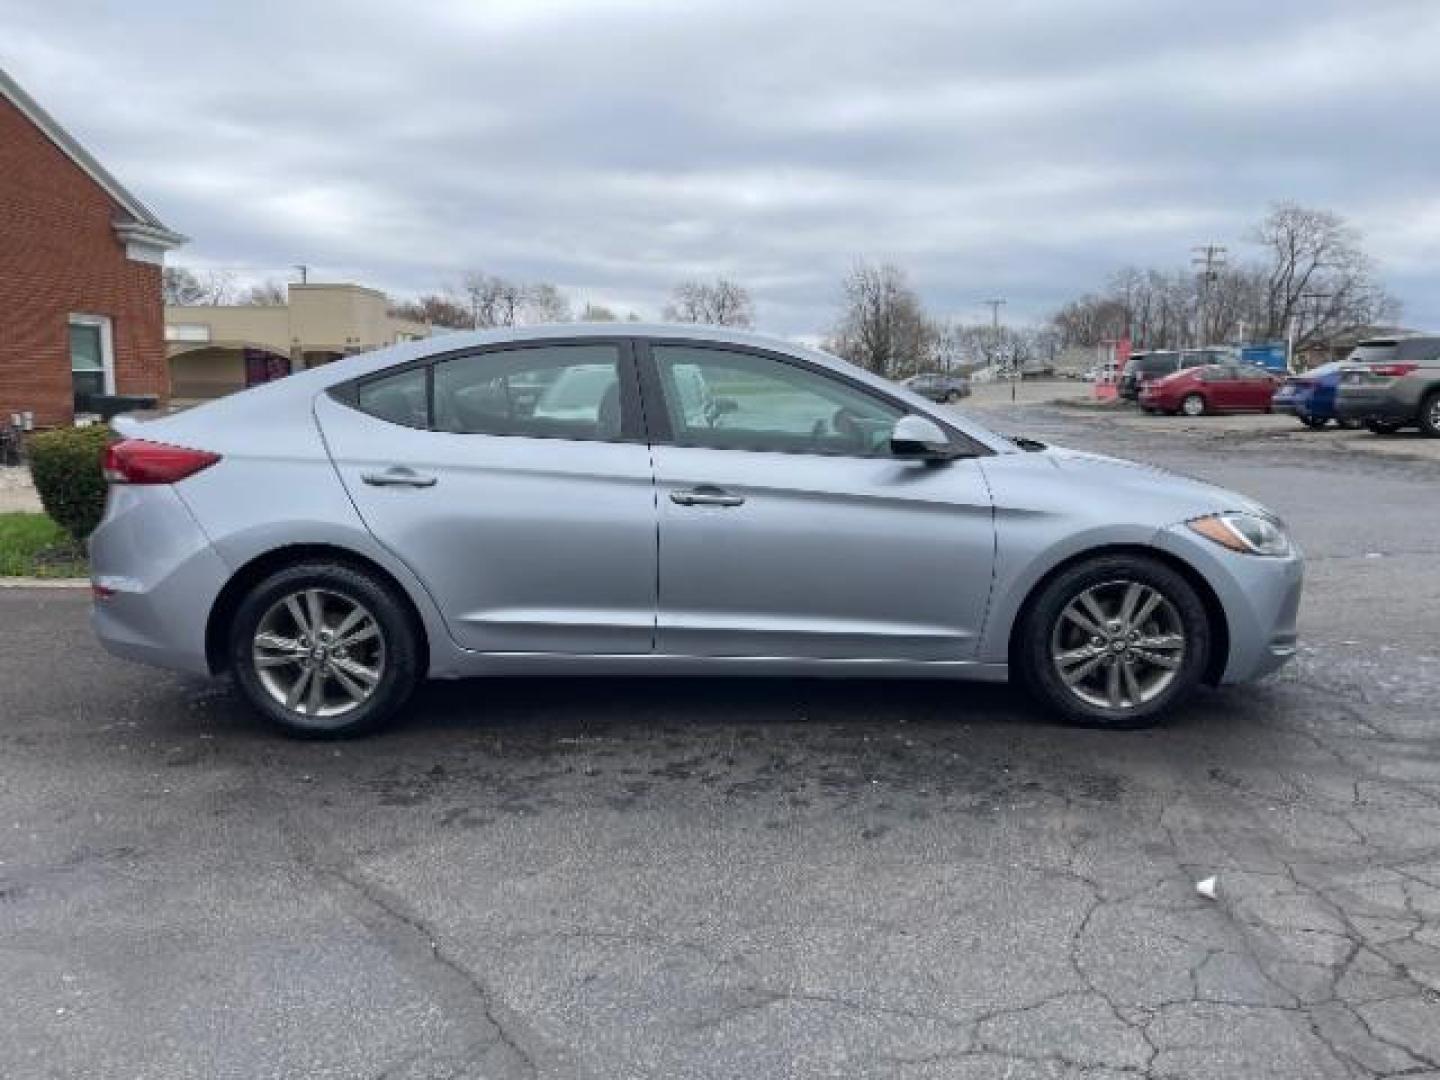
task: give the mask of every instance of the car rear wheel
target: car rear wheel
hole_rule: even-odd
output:
[[[389,586],[370,573],[339,562],[304,562],[278,571],[258,583],[238,606],[231,630],[229,659],[239,688],[253,707],[288,735],[312,738],[346,737],[374,730],[394,715],[412,692],[420,674],[417,634],[405,606]]]
[[[1017,643],[1017,663],[1026,687],[1062,719],[1081,725],[1122,729],[1148,726],[1193,689],[1207,666],[1212,639],[1207,614],[1193,587],[1179,573],[1159,561],[1135,554],[1098,557],[1070,567],[1048,583],[1028,606]]]
[[[1186,396],[1181,403],[1181,411],[1185,416],[1196,417],[1203,415],[1206,411],[1206,402],[1202,395],[1193,393]]]
[[[1422,433],[1428,437],[1440,438],[1440,391],[1434,391],[1422,402],[1419,415],[1419,426]]]
[[[1371,420],[1365,421],[1365,427],[1374,434],[1381,435],[1391,435],[1397,433],[1402,426],[1400,423],[1391,421]]]

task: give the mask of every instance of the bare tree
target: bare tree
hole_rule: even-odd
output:
[[[543,323],[557,323],[570,321],[572,317],[570,301],[558,287],[550,283],[536,283],[527,289],[525,299],[525,316],[527,321]]]
[[[722,326],[747,327],[753,326],[753,302],[747,289],[733,281],[720,276],[713,283],[693,280],[683,281],[674,287],[670,301],[664,309],[664,316],[667,321]]]
[[[1265,252],[1264,335],[1271,338],[1281,338],[1294,328],[1298,344],[1321,338],[1341,329],[1397,317],[1400,305],[1374,283],[1372,264],[1361,248],[1358,231],[1334,212],[1303,207],[1290,201],[1275,205],[1252,237]]]
[[[454,329],[470,328],[472,324],[470,311],[452,297],[432,293],[420,296],[415,300],[392,303],[389,310],[392,316],[417,322]]]
[[[164,267],[162,278],[162,294],[164,304],[178,306],[220,306],[232,303],[236,290],[235,274],[226,270],[210,270],[198,272],[180,266]]]
[[[239,297],[237,302],[242,305],[253,306],[282,306],[288,303],[288,291],[285,285],[272,279],[268,279],[263,282],[250,287]]]
[[[580,320],[586,322],[613,322],[618,318],[613,310],[603,305],[587,302],[582,309]]]
[[[903,377],[922,369],[930,355],[935,332],[934,325],[926,316],[918,296],[909,285],[903,271],[891,264],[874,266],[862,262],[856,265],[843,284],[843,312],[828,344],[831,351],[878,374],[893,378]]]
[[[1355,327],[1385,323],[1399,316],[1399,303],[1375,283],[1370,262],[1359,246],[1358,234],[1335,213],[1284,203],[1276,205],[1251,236],[1264,254],[1260,262],[1223,267],[1204,282],[1189,271],[1127,268],[1113,275],[1104,293],[1084,295],[1060,308],[1050,320],[1062,346],[1089,346],[1128,336],[1138,349],[1178,348],[1240,340],[1280,340],[1293,331],[1297,345],[1304,345]]]

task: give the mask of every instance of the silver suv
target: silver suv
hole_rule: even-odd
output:
[[[1339,419],[1361,421],[1376,434],[1391,434],[1405,427],[1417,427],[1427,436],[1440,438],[1440,335],[1417,335],[1408,337],[1377,338],[1360,343],[1347,360],[1348,369],[1338,389],[1336,410]]]

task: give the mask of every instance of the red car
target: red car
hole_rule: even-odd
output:
[[[1140,405],[1147,412],[1180,413],[1190,416],[1233,411],[1272,411],[1272,397],[1280,380],[1266,369],[1252,364],[1224,364],[1205,366],[1179,371],[1164,378],[1144,384],[1140,396]]]

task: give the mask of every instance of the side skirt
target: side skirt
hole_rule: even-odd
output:
[[[949,679],[998,683],[1009,681],[1008,664],[971,661],[915,661],[880,659],[829,659],[782,657],[719,657],[645,654],[623,655],[582,655],[539,653],[469,653],[456,670],[430,672],[434,678],[532,676],[563,677],[611,676],[793,678]]]

